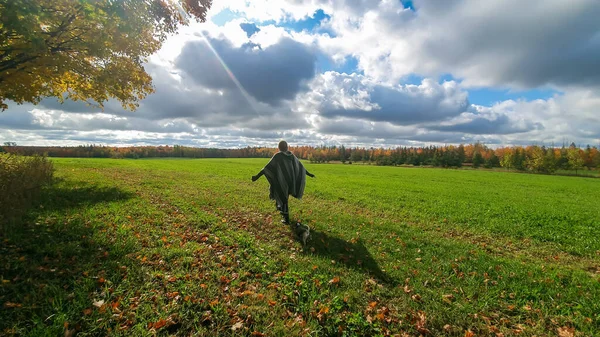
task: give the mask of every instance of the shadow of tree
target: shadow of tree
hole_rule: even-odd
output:
[[[395,281],[381,269],[371,254],[361,241],[360,239],[355,241],[350,242],[336,237],[331,236],[325,233],[311,229],[311,238],[307,243],[305,251],[306,254],[314,254],[326,257],[344,264],[349,267],[366,273],[384,283],[394,285]]]
[[[40,199],[40,203],[46,211],[55,210],[61,210],[69,208],[82,207],[105,202],[124,201],[133,197],[133,193],[125,191],[113,186],[98,186],[92,185],[78,181],[68,181],[62,180],[43,191]]]
[[[0,335],[26,332],[32,335],[64,335],[63,322],[71,322],[70,329],[75,330],[85,329],[87,316],[86,312],[94,308],[92,303],[95,298],[90,296],[112,282],[119,282],[127,272],[120,267],[127,264],[125,256],[135,248],[128,239],[118,240],[111,242],[94,235],[98,229],[93,227],[85,217],[68,215],[54,212],[68,209],[116,201],[125,201],[134,195],[115,187],[99,187],[79,182],[63,181],[44,190],[39,201],[40,206],[30,210],[20,223],[15,224],[10,230],[0,234],[0,274],[2,281],[0,288],[0,302],[5,308],[0,321]],[[98,335],[106,335],[109,331],[100,331]]]

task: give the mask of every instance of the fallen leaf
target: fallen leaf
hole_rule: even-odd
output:
[[[322,307],[319,312],[319,314],[325,314],[329,313],[329,307]]]
[[[253,331],[251,334],[251,336],[260,337],[264,337],[265,335],[266,334],[257,331]]]
[[[104,304],[104,300],[100,300],[98,301],[94,301],[93,304],[95,307],[99,308],[103,306]]]
[[[449,303],[449,304],[453,302],[455,297],[453,296],[455,295],[449,294],[445,294],[443,295],[442,296],[442,300],[447,303]]]
[[[421,311],[418,311],[413,317],[413,319],[415,327],[420,334],[426,335],[431,333],[430,330],[425,327],[427,321],[425,312]]]
[[[275,301],[269,300],[268,303],[270,306],[275,306],[277,302]]]
[[[153,322],[153,326],[155,329],[159,329],[165,326],[166,326],[167,322],[166,320],[162,319],[160,319],[160,320],[154,323]]]
[[[231,330],[235,331],[242,328],[243,326],[243,322],[241,321],[236,323],[231,327]]]
[[[83,314],[86,315],[86,316],[91,314],[92,313],[92,309],[91,308],[87,308],[83,310]]]
[[[556,330],[558,330],[558,335],[561,337],[574,337],[575,335],[575,330],[573,327],[569,327],[563,326],[565,327],[560,327]]]
[[[374,308],[377,306],[377,303],[378,302],[374,301],[369,303],[369,307]]]
[[[465,333],[464,337],[472,337],[476,335],[470,330],[466,330]]]
[[[329,283],[335,285],[339,284],[340,280],[340,278],[339,277],[335,277],[329,281]]]
[[[18,308],[22,307],[22,304],[18,303],[9,302],[5,302],[4,305],[5,308]]]

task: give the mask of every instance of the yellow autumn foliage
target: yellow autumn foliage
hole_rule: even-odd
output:
[[[10,100],[19,104],[26,102],[37,103],[44,97],[56,97],[61,102],[67,99],[84,101],[101,107],[110,97],[119,100],[126,109],[134,110],[141,99],[153,92],[152,79],[145,71],[143,65],[149,56],[158,50],[168,35],[175,32],[180,24],[187,24],[189,18],[204,22],[206,13],[211,4],[211,0],[113,0],[0,0],[0,109],[5,110]]]

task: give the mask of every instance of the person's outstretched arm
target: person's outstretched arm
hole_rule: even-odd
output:
[[[310,173],[309,171],[305,170],[306,171],[306,175],[312,178],[316,177],[315,176],[315,175]]]
[[[264,175],[264,173],[262,169],[257,175],[253,176],[252,175],[252,180],[253,182],[259,179],[260,177]]]

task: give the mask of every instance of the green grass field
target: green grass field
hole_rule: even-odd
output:
[[[480,336],[600,336],[600,179],[535,175],[486,171],[305,164],[318,177],[308,180],[304,200],[290,200],[291,216],[311,225],[313,238],[304,249],[287,226],[281,225],[272,201],[268,200],[268,184],[265,178],[253,183],[249,178],[260,170],[267,159],[145,160],[54,159],[58,182],[45,193],[38,207],[29,214],[23,226],[10,229],[1,239],[0,334],[30,336],[176,335],[294,336],[417,335]]]

